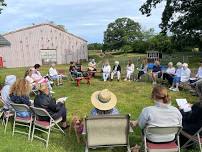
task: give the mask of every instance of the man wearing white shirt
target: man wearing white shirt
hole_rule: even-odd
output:
[[[49,71],[49,75],[51,79],[56,80],[57,80],[57,85],[63,84],[62,83],[62,76],[58,74],[57,70],[55,68],[55,64],[53,63],[50,68]]]

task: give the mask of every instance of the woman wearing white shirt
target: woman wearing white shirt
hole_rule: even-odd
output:
[[[134,65],[130,59],[128,62],[127,68],[126,66],[126,71],[127,75],[126,73],[126,78],[124,79],[125,81],[129,80],[130,81],[131,80],[131,76],[134,71]]]
[[[108,61],[105,61],[105,62],[102,67],[103,76],[103,80],[106,81],[107,81],[108,77],[109,78],[111,70],[111,66],[110,66]]]
[[[168,67],[166,71],[165,72],[164,74],[163,72],[163,80],[166,80],[164,79],[168,80],[169,84],[172,85],[174,74],[175,76],[175,67],[173,67],[173,64],[174,63],[170,62],[168,63]]]
[[[181,76],[181,80],[179,81],[184,82],[188,82],[190,78],[191,74],[191,70],[188,68],[188,64],[187,63],[183,63],[182,67]]]

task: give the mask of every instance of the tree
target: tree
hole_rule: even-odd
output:
[[[172,53],[172,47],[171,38],[163,34],[159,34],[155,36],[148,40],[149,44],[149,49],[151,50],[155,50],[161,52],[168,53]]]
[[[0,0],[0,15],[3,9],[2,7],[7,6],[7,4],[3,1],[5,0]]]
[[[161,30],[162,28],[162,33],[167,33],[168,31],[173,32],[174,36],[174,40],[178,41],[182,39],[182,38],[189,42],[189,45],[200,45],[202,37],[202,4],[201,0],[146,0],[146,2],[141,6],[140,11],[148,16],[152,15],[151,14],[152,8],[154,8],[160,3],[166,2],[164,10],[162,16],[162,21],[160,25]]]
[[[124,46],[127,46],[134,42],[134,41],[142,39],[141,27],[140,24],[128,18],[119,18],[113,22],[109,24],[107,29],[104,33],[104,50],[108,49],[111,50],[116,50],[120,49]]]
[[[103,45],[100,43],[90,43],[92,44],[88,44],[88,50],[102,50]]]

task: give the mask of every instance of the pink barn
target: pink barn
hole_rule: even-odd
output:
[[[35,25],[15,31],[7,33],[8,34],[3,35],[12,45],[8,47],[0,47],[0,55],[3,59],[3,63],[4,67],[10,68],[15,67],[23,67],[32,66],[37,63],[42,64],[46,64],[54,62],[58,64],[66,64],[71,61],[88,60],[87,41],[66,31],[60,26],[49,24],[43,24]]]

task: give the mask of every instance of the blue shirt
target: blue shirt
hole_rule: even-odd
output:
[[[114,115],[119,114],[119,111],[115,108],[113,108],[109,114],[110,115]],[[91,111],[91,116],[94,116],[99,115],[97,112],[96,108],[93,108]]]

